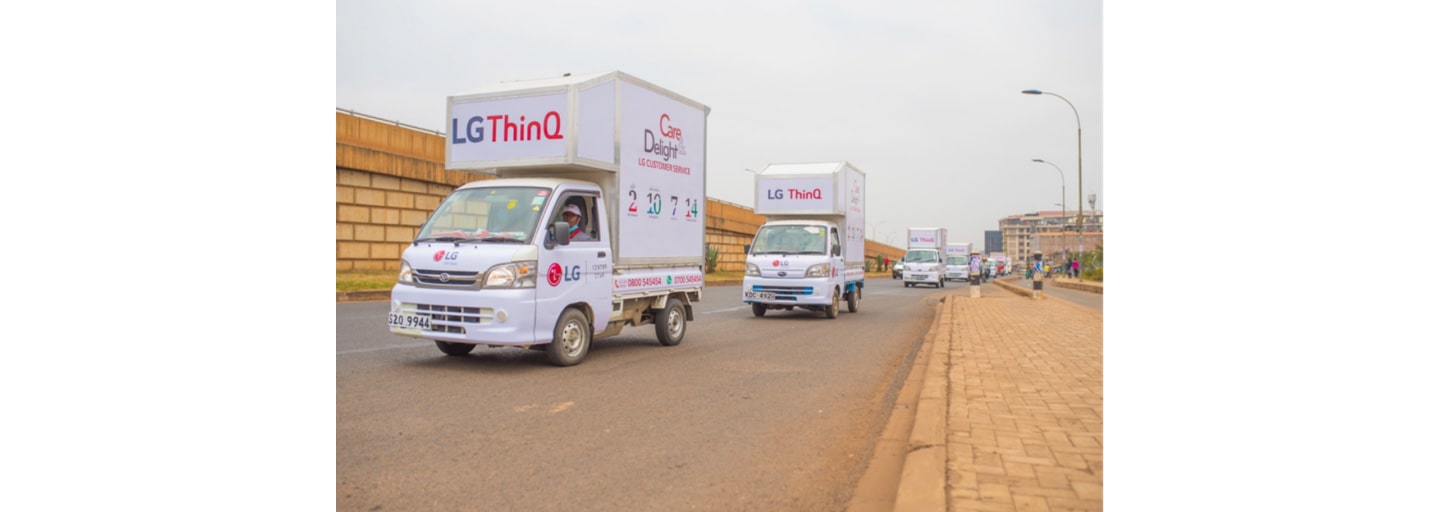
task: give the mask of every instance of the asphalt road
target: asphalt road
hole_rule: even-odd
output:
[[[754,318],[736,286],[708,286],[682,345],[664,348],[654,338],[653,327],[627,328],[620,336],[596,340],[583,364],[565,369],[548,365],[541,351],[481,347],[465,357],[445,357],[430,341],[388,334],[384,324],[388,302],[337,303],[336,418],[336,502],[338,510],[842,510],[863,471],[941,296],[964,288],[958,282],[944,289],[903,288],[899,280],[869,278],[858,314],[843,311],[833,321],[818,313],[770,311],[765,318]]]

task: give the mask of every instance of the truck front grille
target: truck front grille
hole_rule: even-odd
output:
[[[440,270],[425,270],[415,269],[413,276],[418,285],[427,287],[450,288],[479,288],[481,276],[476,272],[471,272]]]
[[[416,310],[418,314],[429,316],[431,320],[428,332],[436,332],[465,334],[465,324],[483,325],[490,324],[496,320],[493,308],[484,308],[417,304]]]

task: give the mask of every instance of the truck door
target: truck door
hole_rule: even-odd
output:
[[[831,241],[829,254],[831,270],[831,282],[840,285],[840,292],[844,293],[845,290],[843,285],[846,280],[846,274],[845,259],[840,237],[836,228],[830,227],[830,237]]]
[[[546,241],[541,244],[538,260],[537,301],[535,331],[536,339],[552,339],[555,322],[566,307],[579,304],[587,304],[593,319],[592,327],[594,334],[602,331],[608,322],[611,311],[611,263],[610,246],[606,230],[608,223],[603,220],[603,206],[595,192],[562,192],[550,205],[542,235]],[[583,212],[575,237],[566,246],[554,242],[553,226],[561,217],[561,212],[569,205],[577,205]]]

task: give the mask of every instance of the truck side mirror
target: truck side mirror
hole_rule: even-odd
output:
[[[743,250],[745,254],[749,254],[750,252],[751,246],[750,244],[746,244],[743,246]]]
[[[563,221],[556,221],[550,229],[550,231],[546,246],[547,249],[552,249],[555,247],[549,242],[553,239],[553,243],[562,246],[568,246],[570,242],[570,227],[568,223]]]

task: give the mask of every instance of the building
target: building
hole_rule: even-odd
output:
[[[1103,244],[1103,210],[1085,210],[1082,236],[1075,231],[1076,212],[1044,211],[1013,215],[999,220],[1003,251],[1012,261],[1025,260],[1033,261],[1033,256],[1038,252],[1046,260],[1056,262],[1064,261],[1081,247],[1088,252]],[[987,250],[990,239],[987,232]]]
[[[984,252],[986,255],[997,252],[1003,252],[1003,245],[1002,232],[998,230],[986,230],[984,233]]]

